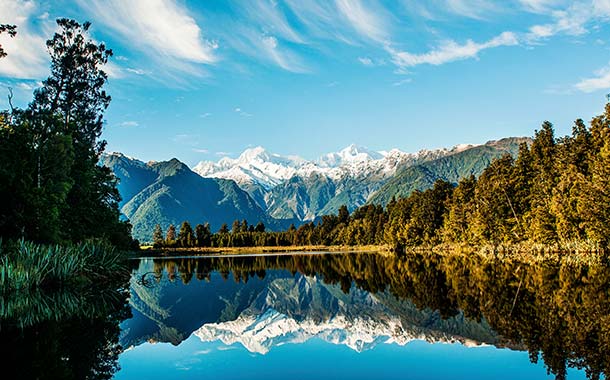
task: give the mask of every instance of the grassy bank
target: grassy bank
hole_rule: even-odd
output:
[[[156,249],[149,246],[143,246],[138,254],[147,256],[149,255],[153,256],[158,255],[163,256],[196,255],[224,255],[254,254],[277,253],[300,252],[389,252],[388,247],[383,245],[344,246],[336,245],[331,246],[317,245],[303,245],[301,246],[273,246],[251,247],[204,247],[182,248],[166,248]]]
[[[57,245],[47,246],[24,241],[12,242],[0,242],[0,292],[4,294],[11,292],[38,289],[58,288],[63,286],[101,284],[111,281],[115,277],[127,272],[125,264],[125,254],[106,244],[89,242],[80,244],[61,246]]]
[[[433,252],[440,254],[459,254],[476,255],[496,259],[511,259],[526,262],[557,261],[594,264],[606,259],[606,254],[605,250],[596,245],[585,242],[575,242],[571,244],[551,245],[521,243],[517,244],[482,245],[452,244],[443,244],[431,246],[405,247],[401,254]],[[389,245],[359,245],[355,246],[335,245],[330,246],[320,245],[303,245],[301,246],[274,246],[252,247],[221,247],[169,248],[154,249],[150,246],[141,247],[140,255],[147,256],[224,255],[250,255],[274,253],[307,252],[377,252],[383,254],[398,254]]]

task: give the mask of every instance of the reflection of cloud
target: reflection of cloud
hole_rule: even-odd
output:
[[[219,346],[218,345],[217,350],[222,351],[227,351],[237,349],[237,347],[233,345],[226,345],[224,346]]]
[[[196,351],[195,350],[194,355],[205,355],[210,353],[213,351],[210,349],[206,349],[202,350]]]

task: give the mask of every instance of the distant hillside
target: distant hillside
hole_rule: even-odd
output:
[[[495,159],[507,154],[516,156],[520,144],[524,142],[529,143],[532,139],[512,137],[488,142],[483,145],[473,147],[460,152],[416,165],[402,168],[370,197],[367,203],[386,205],[394,197],[404,197],[416,190],[425,190],[431,188],[436,180],[441,179],[455,184],[461,179],[471,175],[479,176],[488,165]]]
[[[120,181],[119,190],[123,198],[121,210],[132,223],[134,237],[142,241],[151,241],[154,226],[159,223],[165,231],[170,224],[178,225],[187,219],[193,227],[198,223],[209,222],[213,231],[218,229],[222,223],[230,223],[236,219],[245,219],[252,223],[262,221],[270,226],[275,224],[247,193],[241,189],[233,181],[221,179],[203,178],[190,170],[187,166],[176,159],[168,161],[147,164],[120,154],[109,154],[102,157],[102,163],[111,168]]]

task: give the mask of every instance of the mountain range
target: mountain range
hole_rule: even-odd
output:
[[[170,223],[176,225],[187,219],[192,224],[209,222],[214,231],[223,223],[246,219],[251,223],[262,221],[271,229],[285,228],[289,225],[315,220],[322,215],[335,213],[342,204],[351,211],[367,203],[386,205],[392,197],[408,196],[412,191],[429,189],[437,179],[442,179],[454,183],[470,175],[478,176],[492,160],[506,154],[516,155],[520,143],[528,143],[531,139],[514,137],[477,145],[460,145],[449,148],[406,153],[396,149],[376,152],[353,144],[338,152],[326,154],[316,160],[306,160],[297,156],[283,156],[269,152],[261,147],[250,148],[234,159],[225,157],[216,162],[203,161],[191,168],[176,159],[162,162],[143,162],[118,153],[105,154],[100,162],[112,169],[119,180],[119,191],[122,197],[121,211],[132,222],[134,238],[150,242],[153,226],[158,223],[166,229]]]

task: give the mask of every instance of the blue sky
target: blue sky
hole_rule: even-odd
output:
[[[261,145],[273,152],[298,155],[311,159],[354,143],[378,150],[397,148],[407,151],[482,142],[507,136],[530,135],[546,118],[554,123],[559,136],[569,133],[574,118],[588,119],[601,112],[610,83],[610,0],[578,1],[548,0],[493,1],[479,0],[381,1],[341,0],[231,1],[147,0],[68,0],[42,1],[0,0],[0,23],[18,24],[18,37],[0,36],[0,43],[10,55],[0,61],[0,93],[7,94],[7,86],[16,89],[16,102],[23,107],[31,98],[31,91],[49,73],[44,41],[53,33],[57,16],[92,21],[91,38],[106,42],[116,53],[106,69],[110,75],[108,90],[114,99],[106,115],[107,124],[103,136],[108,142],[108,149],[146,160],[162,160],[176,157],[191,165],[201,160],[216,160],[225,155],[235,156],[249,146]],[[7,108],[6,96],[0,96],[0,108]]]

